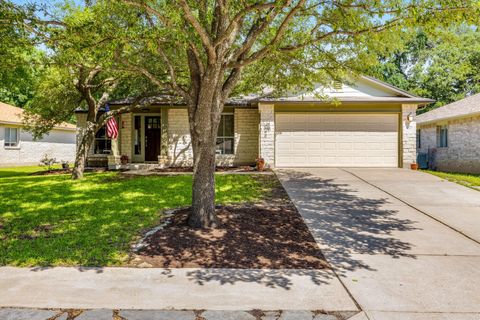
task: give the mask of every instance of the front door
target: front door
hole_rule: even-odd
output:
[[[161,137],[161,122],[159,116],[146,116],[145,119],[145,161],[158,161],[158,156],[160,155]]]

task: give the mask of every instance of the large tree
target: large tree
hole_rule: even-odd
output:
[[[454,15],[463,19],[464,10],[470,9],[472,3],[461,1],[418,1],[414,3],[402,1],[309,1],[305,0],[255,1],[206,0],[200,1],[179,0],[175,1],[157,0],[122,0],[123,5],[104,3],[114,22],[121,24],[115,29],[124,30],[125,36],[117,51],[117,60],[124,62],[129,69],[141,73],[161,88],[167,88],[183,99],[188,108],[194,163],[192,209],[188,223],[194,227],[214,226],[217,220],[215,213],[215,141],[220,118],[226,101],[233,93],[238,94],[261,90],[266,85],[283,89],[311,87],[314,82],[326,82],[332,78],[340,77],[347,67],[356,69],[371,62],[370,52],[381,51],[395,46],[396,33],[383,31],[396,30],[418,23],[421,19],[423,24],[441,21]]]
[[[404,47],[381,59],[379,64],[370,70],[371,74],[402,88],[423,96],[435,99],[436,103],[423,110],[429,110],[461,99],[466,96],[480,92],[480,32],[476,26],[461,25],[443,29],[427,30],[417,29],[406,35],[408,40]]]

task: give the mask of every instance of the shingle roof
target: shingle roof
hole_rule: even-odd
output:
[[[13,124],[22,125],[22,117],[24,110],[20,108],[4,103],[0,102],[0,123],[7,124]],[[67,123],[63,123],[53,128],[60,129],[74,130],[76,127],[75,125]]]
[[[480,114],[480,93],[463,99],[441,107],[417,116],[416,118],[417,124],[422,124],[434,122],[448,119],[466,117],[478,114]]]

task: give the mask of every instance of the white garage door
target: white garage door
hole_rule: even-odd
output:
[[[398,115],[392,114],[332,114],[310,113],[277,113],[275,121],[275,164],[279,167],[313,167],[317,166],[336,167],[398,167]]]

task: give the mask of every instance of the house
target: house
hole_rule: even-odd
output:
[[[476,94],[417,116],[417,146],[418,152],[430,154],[430,165],[441,171],[475,173],[480,173],[480,94]]]
[[[22,130],[22,121],[23,109],[7,104],[0,102],[0,166],[29,165],[38,165],[40,160],[46,153],[50,158],[55,158],[59,161],[74,161],[75,157],[76,140],[75,135],[76,128],[74,125],[65,123],[55,127],[46,135],[41,139],[35,141],[29,132]]]
[[[313,92],[293,93],[280,98],[249,96],[229,100],[226,104],[219,128],[217,142],[217,164],[227,166],[253,164],[260,155],[270,167],[400,167],[407,166],[416,159],[416,136],[415,115],[417,107],[433,101],[419,97],[372,78],[363,76],[348,84],[336,83],[329,90],[318,85]],[[88,160],[89,164],[117,166],[119,162],[119,155],[127,155],[131,163],[158,163],[165,166],[187,166],[192,164],[192,153],[186,107],[180,101],[159,97],[158,102],[149,108],[121,115],[118,119],[120,134],[112,152],[112,142],[106,137],[104,128],[98,132]],[[86,111],[77,110],[77,126],[85,126]],[[111,109],[126,105],[128,100],[110,102]]]

